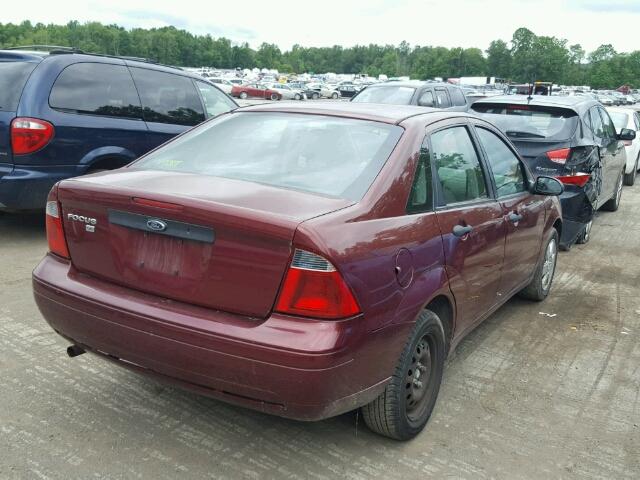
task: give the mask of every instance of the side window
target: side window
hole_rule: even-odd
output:
[[[418,100],[418,105],[426,107],[434,107],[435,105],[433,93],[431,90],[427,90],[423,92]]]
[[[635,127],[637,131],[640,130],[640,115],[637,111],[634,115],[634,117]]]
[[[216,116],[229,111],[235,107],[235,105],[224,93],[212,86],[202,81],[194,81],[202,97],[205,107],[205,111],[208,118]]]
[[[604,129],[600,115],[598,113],[598,107],[594,107],[589,110],[590,123],[592,131],[596,137],[600,139],[604,139],[605,137]]]
[[[602,118],[602,122],[604,127],[605,137],[614,140],[617,138],[617,135],[615,127],[608,113],[604,109],[598,108],[599,111]]]
[[[130,68],[142,102],[144,120],[150,122],[165,123],[192,126],[202,122],[205,116],[201,101],[190,78],[173,74],[146,69],[132,67]]]
[[[69,66],[62,71],[56,80],[52,88],[49,99],[49,103],[52,108],[82,113],[116,117],[141,118],[140,101],[130,74],[126,66],[96,63],[77,63]]]
[[[451,105],[447,91],[443,88],[435,89],[435,93],[437,101],[437,107],[440,108],[447,108],[451,107]]]
[[[407,207],[407,213],[417,213],[433,210],[433,200],[432,183],[431,166],[428,143],[426,137],[421,148],[413,183],[409,197],[409,201]]]
[[[466,99],[461,89],[454,87],[449,89],[449,91],[451,98],[452,104],[455,106],[465,106],[466,104]]]
[[[486,153],[487,159],[491,168],[497,191],[499,197],[521,192],[526,190],[525,178],[521,162],[508,146],[494,133],[483,128],[477,128],[478,137]]]
[[[477,154],[466,127],[461,126],[450,128],[436,132],[431,137],[431,154],[434,160],[438,178],[441,186],[445,202],[448,204],[469,201],[487,197],[486,184],[483,171]]]

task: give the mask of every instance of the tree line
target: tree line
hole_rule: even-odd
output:
[[[403,76],[419,79],[427,79],[436,77],[453,78],[464,76],[497,76],[514,82],[547,81],[567,85],[589,85],[595,88],[615,88],[624,84],[640,88],[640,51],[625,53],[616,52],[612,45],[602,45],[589,54],[578,44],[571,44],[565,39],[538,35],[526,28],[518,28],[509,42],[494,40],[484,52],[477,48],[451,48],[428,46],[410,46],[406,41],[397,46],[372,44],[349,47],[306,47],[296,44],[290,50],[282,51],[276,44],[264,43],[254,50],[248,43],[236,43],[224,37],[214,38],[209,35],[195,35],[175,27],[126,29],[117,25],[105,25],[97,22],[81,23],[73,21],[63,25],[23,22],[18,24],[0,24],[0,45],[4,47],[41,44],[74,47],[87,52],[149,58],[161,63],[179,66],[209,66],[219,68],[275,68],[281,72],[344,73],[365,73],[372,76],[384,74],[390,77]]]

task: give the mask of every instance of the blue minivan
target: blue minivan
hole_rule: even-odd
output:
[[[205,79],[177,68],[159,65],[144,60],[81,53],[70,49],[54,49],[49,51],[25,50],[0,50],[0,211],[43,209],[50,189],[59,180],[98,171],[118,168],[204,120],[237,107],[233,100]]]

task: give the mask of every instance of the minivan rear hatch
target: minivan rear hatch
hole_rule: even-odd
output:
[[[4,51],[0,51],[0,164],[13,164],[13,157],[11,149],[11,122],[16,116],[16,112],[23,89],[29,76],[39,62],[34,60],[32,56],[24,56],[16,53]]]

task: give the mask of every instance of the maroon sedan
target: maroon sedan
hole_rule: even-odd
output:
[[[258,84],[249,84],[247,85],[233,85],[230,95],[237,98],[245,99],[250,97],[274,100],[282,100],[282,95],[274,89],[269,89],[266,85]]]
[[[507,139],[490,123],[468,115],[407,106],[327,103],[301,106],[297,104],[262,105],[234,111],[212,119],[120,170],[62,181],[51,191],[47,206],[47,231],[50,251],[34,271],[33,284],[36,302],[50,326],[71,342],[70,357],[89,351],[125,366],[222,400],[293,419],[319,420],[361,407],[365,421],[376,432],[398,439],[412,438],[425,426],[437,399],[445,358],[465,334],[515,294],[542,301],[552,286],[561,221],[558,199],[562,186],[556,179],[532,176]]]

